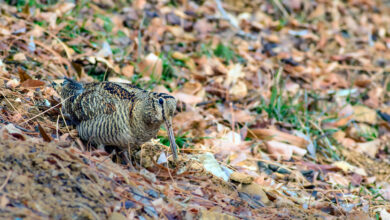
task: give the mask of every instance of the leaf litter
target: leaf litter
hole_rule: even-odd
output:
[[[9,1],[0,5],[0,49],[0,211],[1,218],[109,219],[139,218],[218,219],[300,219],[305,218],[334,219],[388,219],[390,215],[390,161],[389,142],[390,40],[388,31],[390,6],[382,1],[205,1],[134,1],[130,4],[123,1],[94,1],[77,2]],[[51,84],[65,76],[86,82],[101,80],[133,83],[143,88],[172,94],[178,101],[177,113],[173,121],[177,143],[180,147],[181,157],[176,165],[171,158],[165,131],[161,130],[157,138],[143,145],[140,151],[131,152],[138,169],[128,169],[113,153],[98,149],[80,140],[74,127],[68,124],[60,109],[61,102]]]

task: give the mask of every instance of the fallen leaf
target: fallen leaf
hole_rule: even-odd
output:
[[[66,13],[73,9],[75,7],[75,3],[71,2],[64,2],[58,5],[57,6],[55,12],[58,15],[56,16],[61,16]]]
[[[377,115],[376,111],[365,106],[359,105],[354,105],[356,106],[352,106],[354,112],[353,115],[353,120],[360,122],[363,122],[371,124],[377,124]]]
[[[225,173],[221,167],[218,162],[215,158],[214,155],[208,152],[200,155],[197,155],[197,157],[202,164],[204,166],[205,170],[222,179],[226,181],[230,180],[229,179],[228,175]]]
[[[248,94],[248,90],[246,85],[243,81],[239,81],[233,85],[229,90],[229,92],[233,97],[235,100],[244,98]]]
[[[227,77],[224,83],[225,86],[227,86],[233,85],[237,82],[239,78],[241,78],[245,76],[244,72],[242,70],[242,65],[240,64],[233,64],[228,67]]]
[[[19,67],[18,69],[18,73],[20,80],[20,82],[23,82],[29,79],[32,79],[27,73],[25,70]]]
[[[45,85],[45,82],[38,80],[30,79],[25,80],[27,81],[22,82],[20,86],[26,88],[32,88],[41,87]]]
[[[339,185],[345,187],[347,187],[348,186],[350,181],[345,177],[342,175],[341,174],[332,172],[327,174],[329,179],[328,182],[335,186]]]
[[[361,143],[357,143],[355,149],[358,152],[366,154],[372,158],[375,158],[375,156],[377,153],[381,145],[381,141],[378,139],[376,139],[376,140],[368,142]]]
[[[357,141],[365,141],[368,139],[372,139],[378,137],[378,131],[374,128],[364,123],[354,123],[350,124],[347,130],[347,136]]]
[[[370,90],[369,91],[367,95],[368,95],[368,99],[366,99],[363,103],[369,107],[372,108],[376,109],[379,108],[381,103],[384,96],[385,91],[384,88],[379,87],[375,87]]]
[[[6,88],[14,89],[15,88],[20,85],[20,81],[17,79],[13,79],[9,80],[6,84]]]
[[[173,93],[173,96],[178,100],[190,105],[194,105],[201,102],[203,100],[202,98],[197,96],[184,93],[180,92],[175,92],[177,93]]]
[[[36,15],[36,17],[37,19],[45,21],[49,23],[50,28],[55,29],[57,25],[56,23],[57,19],[58,18],[57,13],[53,12],[41,12]]]
[[[40,134],[45,142],[51,142],[51,140],[52,140],[50,136],[48,135],[47,134],[40,124],[39,122],[38,125],[38,129],[40,133]]]
[[[124,75],[126,77],[131,78],[134,74],[134,66],[132,65],[127,65],[123,67],[122,67],[121,71],[122,75]]]
[[[5,129],[8,133],[9,134],[16,138],[20,139],[21,140],[25,140],[25,137],[23,133],[20,129],[16,128],[14,124],[11,123],[3,127],[5,128]]]
[[[131,81],[128,80],[123,78],[117,77],[108,77],[108,81],[111,82],[122,83],[126,83],[131,84]]]
[[[144,76],[151,76],[155,78],[155,79],[159,79],[161,77],[163,69],[163,63],[161,59],[159,57],[152,53],[149,53],[138,65],[138,66],[140,73]]]
[[[248,136],[252,138],[257,138],[263,140],[272,140],[281,142],[285,142],[305,149],[308,145],[308,142],[303,138],[299,137],[283,132],[273,129],[250,129],[249,133],[248,131]]]
[[[345,172],[346,173],[350,173],[350,172],[358,174],[362,176],[367,176],[367,174],[365,170],[352,165],[345,161],[338,161],[333,163],[332,164],[332,165],[339,168]]]
[[[242,123],[251,122],[256,119],[255,118],[249,111],[245,110],[233,110],[233,112],[230,108],[222,107],[218,109],[223,113],[222,115],[224,119],[232,123],[235,122]]]
[[[281,159],[286,160],[290,160],[293,154],[294,153],[298,155],[299,156],[304,156],[307,152],[307,151],[301,148],[294,145],[284,143],[276,141],[268,141],[266,142],[265,142],[268,151],[270,155],[271,156],[276,159],[278,160]]]

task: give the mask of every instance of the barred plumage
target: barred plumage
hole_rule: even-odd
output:
[[[133,85],[124,83],[103,82],[89,83],[85,84],[77,82],[71,79],[65,78],[65,80],[61,85],[59,93],[64,101],[63,106],[63,110],[66,116],[75,124],[81,139],[89,142],[95,145],[102,145],[116,146],[124,150],[130,147],[136,147],[156,136],[161,124],[165,123],[171,144],[173,154],[175,161],[177,157],[176,145],[171,123],[176,107],[176,100],[170,94],[149,92]]]

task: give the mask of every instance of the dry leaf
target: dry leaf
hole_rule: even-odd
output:
[[[248,136],[252,138],[257,138],[263,140],[274,140],[276,141],[289,143],[292,145],[298,146],[298,147],[306,149],[308,143],[305,139],[287,133],[272,129],[250,129],[250,132],[248,132]]]
[[[352,172],[358,174],[362,176],[367,176],[367,174],[365,170],[352,165],[345,161],[336,161],[338,162],[334,162],[332,165],[341,169],[342,170],[346,173]]]
[[[57,6],[55,12],[58,15],[56,16],[61,16],[66,13],[73,9],[75,6],[75,4],[71,2],[64,2],[58,5]]]
[[[350,182],[347,178],[342,175],[338,173],[328,173],[328,178],[329,178],[328,182],[335,186],[338,185],[345,187],[347,187],[348,186]]]
[[[371,124],[377,124],[377,117],[376,111],[365,106],[359,105],[355,105],[357,106],[352,106],[354,112],[353,116],[353,120],[360,122],[363,122]]]
[[[198,97],[203,99],[206,93],[205,89],[204,88],[201,83],[197,82],[186,82],[183,86],[179,91],[187,94],[194,95],[198,96]]]
[[[9,80],[6,84],[6,88],[14,89],[15,88],[20,85],[20,81],[16,79],[13,79]]]
[[[173,122],[175,129],[177,129],[183,132],[191,131],[189,132],[193,134],[194,137],[204,136],[204,129],[206,128],[207,124],[202,116],[198,112],[192,111],[186,111],[184,112],[180,112],[173,118]]]
[[[248,110],[233,110],[233,111],[229,108],[224,107],[218,109],[223,113],[223,117],[226,121],[227,120],[232,123],[235,122],[242,123],[251,122],[256,119],[255,118]]]
[[[367,94],[369,98],[363,102],[366,105],[371,108],[377,109],[378,107],[379,109],[381,102],[382,104],[382,100],[384,97],[384,88],[380,87],[376,87],[372,89]]]
[[[161,77],[163,69],[163,63],[161,59],[159,57],[152,53],[150,53],[138,64],[138,68],[140,72],[143,76],[151,76],[157,79],[158,79]]]
[[[43,128],[41,127],[40,123],[38,123],[38,127],[40,134],[45,142],[51,142],[51,140],[52,140],[50,136],[48,135],[47,134]]]
[[[20,77],[20,82],[23,82],[29,79],[32,79],[27,73],[26,71],[19,67],[18,69],[19,79]]]
[[[357,141],[366,141],[367,139],[371,139],[377,137],[378,137],[378,131],[374,128],[369,125],[362,123],[353,123],[348,127],[347,132],[348,137],[352,138]]]
[[[14,55],[13,58],[15,61],[26,61],[27,59],[24,53],[18,53]]]
[[[355,149],[358,152],[366,154],[372,158],[375,158],[375,156],[377,153],[381,145],[381,141],[378,139],[376,139],[376,140],[368,142],[362,143],[357,143]]]
[[[210,172],[211,173],[215,176],[220,178],[224,180],[224,181],[228,181],[229,179],[228,175],[225,173],[221,167],[218,162],[215,158],[214,155],[208,152],[200,155],[197,155],[197,157],[204,167],[206,171]]]
[[[227,77],[225,82],[224,83],[225,86],[229,86],[236,83],[238,79],[244,77],[245,75],[243,71],[242,70],[242,65],[240,64],[233,64],[228,67],[229,69],[227,73]]]
[[[131,78],[134,74],[134,66],[130,65],[125,65],[127,66],[122,67],[121,71],[122,75],[124,75],[126,77]]]
[[[286,160],[290,160],[293,154],[293,153],[299,156],[304,156],[307,152],[307,151],[294,145],[284,143],[276,141],[268,141],[266,142],[265,142],[268,151],[270,155],[271,156],[276,159],[278,160],[281,159]]]
[[[247,96],[248,92],[248,90],[246,85],[243,81],[239,81],[233,85],[229,90],[229,92],[233,97],[235,99],[241,99]]]
[[[190,105],[194,105],[201,102],[203,99],[199,97],[194,95],[190,95],[182,92],[177,92],[172,95],[178,100]]]
[[[57,17],[58,19],[57,13],[53,12],[41,12],[35,17],[40,20],[47,21],[49,24],[50,28],[55,29],[57,25],[56,26]]]
[[[28,79],[23,82],[22,82],[20,86],[26,88],[34,88],[41,87],[45,85],[45,82],[38,80],[30,79]]]
[[[14,124],[11,123],[5,126],[4,127],[7,132],[8,132],[8,134],[12,135],[12,136],[21,140],[25,140],[26,139],[23,133],[20,129],[16,128]]]

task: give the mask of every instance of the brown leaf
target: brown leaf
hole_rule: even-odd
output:
[[[371,124],[376,124],[377,122],[376,111],[365,106],[361,105],[355,105],[357,106],[353,106],[354,114],[353,113],[353,118],[355,121],[368,123]]]
[[[338,173],[328,173],[328,178],[330,179],[327,181],[333,185],[340,185],[346,187],[349,185],[350,181],[344,176]]]
[[[182,92],[178,92],[173,94],[175,98],[187,104],[192,105],[199,103],[203,100],[202,98],[197,96],[188,94]]]
[[[129,78],[131,78],[134,74],[134,66],[132,65],[127,65],[123,67],[122,66],[121,72],[123,75]]]
[[[39,122],[38,124],[38,127],[40,134],[45,142],[51,142],[52,139],[51,138],[45,131],[41,126]]]
[[[38,80],[31,79],[27,79],[27,80],[22,83],[21,82],[21,87],[28,88],[32,88],[41,87],[45,85],[45,82]]]
[[[27,80],[29,79],[33,79],[26,73],[26,71],[19,67],[18,69],[19,79],[20,77],[20,82],[22,82],[22,83]]]
[[[278,160],[281,159],[286,160],[290,160],[293,154],[293,153],[298,155],[299,156],[303,156],[305,155],[307,151],[303,149],[293,145],[287,144],[281,142],[275,141],[268,141],[264,143],[266,143],[267,149],[270,155],[271,156]]]
[[[235,122],[244,123],[253,121],[255,118],[249,111],[245,110],[234,110],[232,111],[228,108],[220,108],[220,110],[223,114],[223,118],[229,121],[230,122]]]
[[[272,129],[250,129],[249,133],[248,131],[248,136],[253,138],[257,138],[263,140],[273,140],[282,142],[286,142],[291,144],[305,149],[307,147],[308,143],[305,139],[287,133]]]
[[[161,59],[159,57],[152,53],[149,53],[138,65],[139,70],[143,75],[144,76],[153,76],[156,78],[160,78],[162,74],[163,68],[163,63]]]
[[[376,140],[368,142],[361,143],[357,143],[356,147],[356,151],[362,153],[364,153],[369,156],[373,158],[375,158],[375,156],[377,153],[381,145],[381,141],[378,139],[376,139]]]

